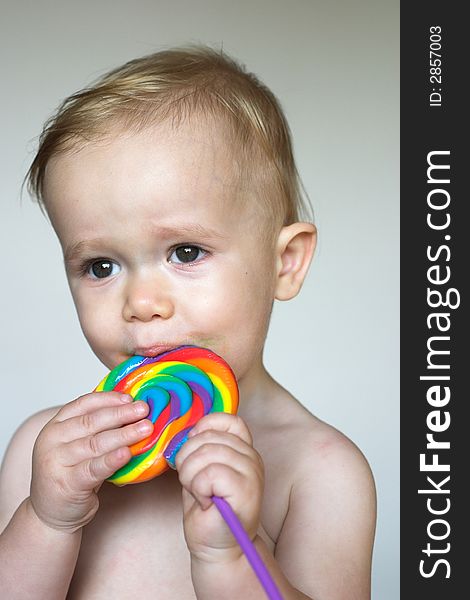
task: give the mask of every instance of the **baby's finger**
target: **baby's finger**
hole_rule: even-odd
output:
[[[192,493],[194,484],[198,474],[213,464],[224,465],[248,481],[258,484],[262,484],[263,480],[263,470],[261,465],[256,456],[249,456],[238,452],[224,444],[204,444],[187,457],[178,470],[180,481],[183,487]],[[224,491],[225,495],[232,493],[229,479],[224,484],[226,489]],[[254,455],[258,454],[253,450]]]
[[[203,432],[209,430],[215,430],[230,433],[241,438],[244,441],[251,446],[253,445],[253,440],[250,432],[244,421],[239,416],[221,412],[211,413],[200,419],[190,432],[188,436],[190,438]]]
[[[212,495],[224,497],[229,500],[235,494],[243,487],[246,481],[244,476],[231,467],[225,464],[211,463],[197,473],[191,482],[190,488],[186,488],[196,500],[204,511],[212,505]]]
[[[128,404],[133,400],[131,396],[127,394],[123,394],[116,392],[93,392],[84,395],[62,407],[55,416],[53,420],[60,422],[71,418],[89,413],[101,408],[117,406]]]
[[[112,452],[83,462],[73,467],[70,476],[74,481],[74,486],[80,490],[93,490],[105,480],[109,478],[119,469],[129,462],[131,455],[129,447],[122,447]]]
[[[247,456],[251,456],[254,449],[238,436],[227,432],[209,429],[192,436],[186,441],[176,455],[175,463],[178,471],[188,456],[189,456],[200,447],[206,444],[224,444],[239,452]]]
[[[102,408],[82,415],[70,418],[56,425],[57,429],[60,427],[60,437],[62,442],[66,442],[89,436],[93,436],[98,433],[108,430],[112,430],[144,418],[149,413],[149,405],[141,400],[130,404],[123,404],[106,408]]]
[[[130,446],[144,439],[151,434],[153,427],[152,421],[147,420],[144,420],[116,429],[106,431],[68,442],[60,447],[61,461],[65,466],[72,466],[89,459],[107,454],[125,446]]]

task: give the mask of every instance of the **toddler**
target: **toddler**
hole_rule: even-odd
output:
[[[285,599],[364,600],[370,597],[370,572],[375,523],[375,489],[368,464],[353,442],[311,414],[268,373],[263,363],[263,350],[274,300],[290,300],[300,291],[315,248],[316,228],[306,217],[287,124],[276,98],[257,78],[224,54],[202,46],[161,51],[132,61],[106,74],[98,82],[66,99],[46,124],[26,180],[60,239],[68,281],[84,335],[99,360],[110,369],[134,355],[154,356],[177,346],[190,344],[209,348],[225,359],[234,371],[240,390],[239,415],[209,414],[198,423],[177,456],[176,468],[146,483],[119,488],[104,481],[130,460],[129,446],[147,437],[152,429],[147,404],[116,392],[90,393],[32,416],[16,431],[4,458],[0,478],[0,575],[2,599],[122,600],[143,597],[166,599],[263,599],[265,593],[210,497],[225,496],[249,534]]]

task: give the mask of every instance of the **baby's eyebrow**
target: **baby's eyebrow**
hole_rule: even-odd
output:
[[[158,238],[167,239],[187,237],[186,242],[206,240],[222,240],[225,236],[219,232],[211,228],[206,227],[198,223],[188,223],[183,225],[167,226],[160,226],[152,227],[152,232]],[[94,238],[89,240],[82,240],[75,243],[66,248],[64,252],[64,261],[66,265],[74,262],[80,260],[83,255],[100,251],[106,244],[106,240],[99,238]]]
[[[204,226],[199,223],[188,223],[186,224],[180,224],[173,226],[155,226],[152,230],[156,236],[166,239],[176,236],[188,236],[188,242],[190,242],[194,236],[204,239],[224,239],[225,236],[213,229]]]
[[[99,238],[88,240],[82,240],[73,244],[65,249],[64,254],[64,260],[65,264],[69,264],[80,259],[84,255],[88,253],[99,249],[103,245],[103,241]]]

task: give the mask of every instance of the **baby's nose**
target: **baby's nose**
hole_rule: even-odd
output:
[[[169,319],[174,313],[174,304],[169,290],[162,278],[152,277],[147,274],[141,274],[130,279],[126,287],[126,294],[123,309],[123,318],[128,321],[133,321],[137,320],[146,322],[158,317],[158,318]]]

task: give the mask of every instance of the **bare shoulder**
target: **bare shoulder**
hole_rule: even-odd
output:
[[[353,441],[337,429],[310,414],[293,428],[293,432],[297,430],[289,444],[291,450],[296,451],[297,461],[293,484],[299,492],[306,485],[318,487],[317,493],[326,492],[329,488],[327,484],[334,486],[334,490],[352,491],[357,488],[365,492],[364,487],[375,493],[374,483],[370,467],[366,458]]]
[[[29,495],[32,455],[34,444],[39,433],[44,426],[58,412],[59,406],[40,411],[31,416],[20,425],[13,436],[4,455],[0,471],[0,531],[2,531],[21,502]]]
[[[370,573],[376,517],[376,497],[374,481],[369,464],[359,448],[343,433],[313,416],[298,404],[292,407],[291,416],[285,438],[285,449],[292,467],[291,491],[288,510],[276,548],[276,556],[291,581],[300,583],[299,589],[315,598],[327,597],[336,600],[351,598],[365,600],[370,597]]]

